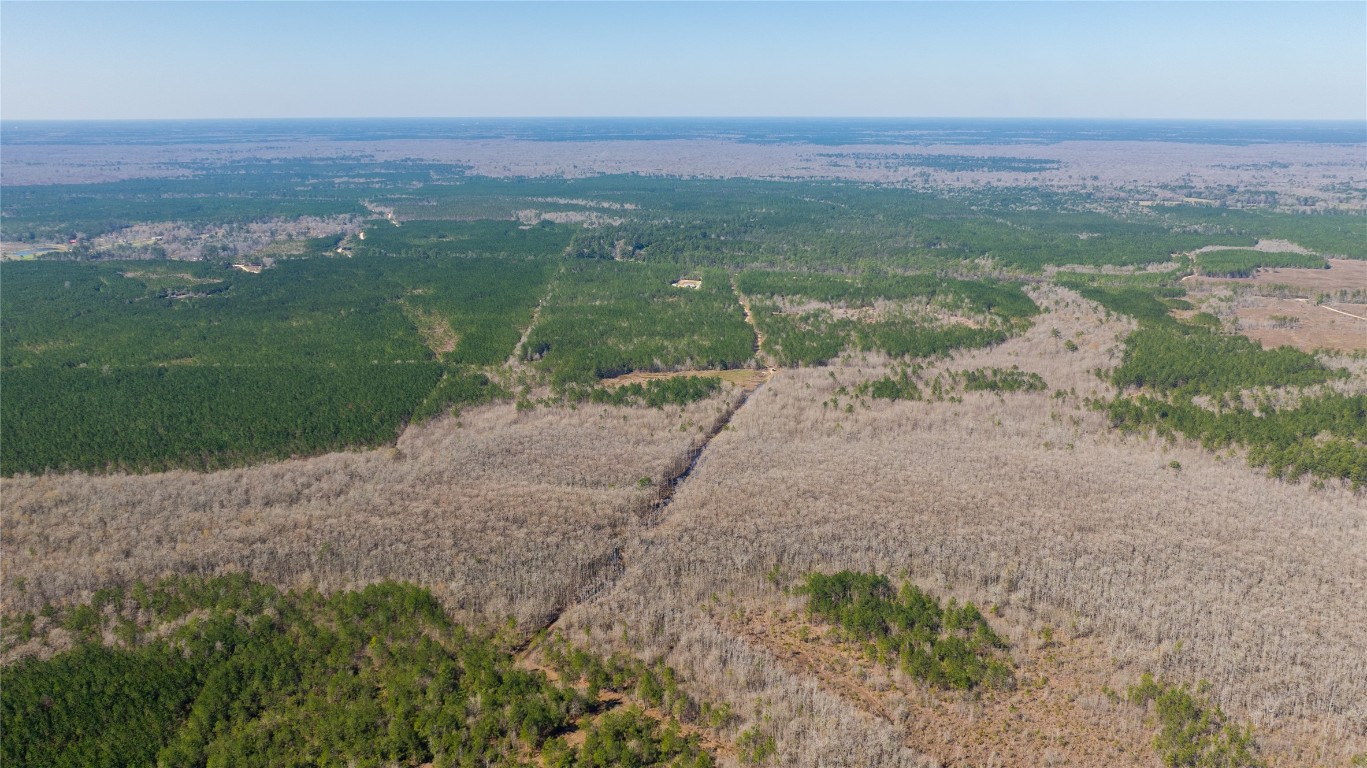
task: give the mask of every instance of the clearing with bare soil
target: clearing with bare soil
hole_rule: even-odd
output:
[[[1367,350],[1367,304],[1354,304],[1318,305],[1303,299],[1288,299],[1269,297],[1244,297],[1237,300],[1234,309],[1237,320],[1236,331],[1260,342],[1266,348],[1289,345],[1308,352],[1320,349],[1330,349],[1348,352]]]
[[[1330,269],[1271,268],[1258,270],[1252,278],[1215,278],[1192,275],[1182,279],[1192,302],[1220,316],[1236,331],[1258,341],[1268,348],[1287,345],[1306,351],[1324,349],[1352,352],[1367,349],[1367,261],[1329,258]]]

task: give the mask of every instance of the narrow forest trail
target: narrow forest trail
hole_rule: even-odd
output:
[[[568,610],[612,589],[630,568],[630,553],[639,546],[641,534],[660,523],[677,491],[698,466],[710,444],[728,425],[750,398],[769,379],[767,374],[753,389],[737,387],[738,395],[717,417],[702,438],[674,461],[659,484],[657,496],[637,510],[636,525],[621,534],[610,555],[602,561],[592,579],[581,587],[573,599],[558,607],[546,620],[544,625],[528,635],[526,643],[514,650],[514,665],[520,669],[543,674],[553,683],[562,684],[561,675],[541,658],[538,652],[540,641],[554,629]],[[696,736],[702,747],[713,755],[731,759],[737,758],[739,753],[735,745],[721,739],[716,732],[692,723],[681,722],[669,714],[629,695],[603,689],[598,696],[597,709],[578,718],[564,738],[569,746],[577,749],[583,745],[590,724],[602,713],[624,704],[637,707],[648,717],[662,724],[673,722],[684,736]],[[587,690],[587,683],[576,683],[575,688]],[[538,765],[544,764],[539,755],[535,758]]]
[[[563,613],[575,605],[582,604],[613,587],[630,566],[630,554],[636,539],[643,531],[661,523],[673,498],[703,460],[712,441],[731,424],[736,415],[777,372],[777,368],[762,353],[764,337],[755,324],[748,300],[737,288],[733,277],[732,288],[756,337],[756,356],[764,367],[759,375],[744,383],[736,383],[734,398],[718,415],[700,439],[675,458],[658,483],[656,496],[640,506],[635,514],[637,525],[620,536],[610,555],[598,564],[592,577],[588,579],[564,605],[558,606],[539,629],[543,631],[555,627]],[[534,312],[534,318],[514,352],[510,365],[520,357],[523,344],[530,333],[540,308],[548,301],[564,266],[552,280],[546,296]]]
[[[557,606],[541,626],[533,629],[533,635],[554,628],[566,611],[575,606],[587,602],[596,596],[611,589],[630,567],[631,553],[641,534],[662,522],[673,498],[703,460],[712,441],[728,427],[736,415],[768,380],[768,375],[753,388],[738,388],[736,396],[719,414],[701,438],[673,460],[658,485],[655,497],[644,502],[636,511],[636,524],[619,536],[611,554],[600,561],[593,574],[564,605]]]
[[[523,348],[538,320],[542,310],[555,290],[556,284],[565,270],[563,262],[557,271],[548,282],[546,293],[539,300],[537,304],[533,309],[531,318],[505,364],[509,367],[514,367],[520,360]]]
[[[1353,314],[1331,307],[1326,304],[1319,304],[1320,307],[1329,311],[1355,319],[1367,321],[1367,317],[1365,317]],[[1297,300],[1302,303],[1309,303],[1309,300],[1303,298]]]
[[[713,440],[729,425],[739,411],[765,382],[761,381],[754,390],[740,389],[737,397],[717,417],[700,440],[674,459],[659,483],[654,497],[643,503],[635,510],[636,525],[619,535],[611,553],[595,564],[592,576],[584,581],[573,597],[554,609],[542,626],[532,631],[544,631],[553,628],[567,610],[611,589],[630,567],[630,555],[639,535],[663,521],[668,507],[679,489],[700,464]]]
[[[754,350],[756,358],[771,377],[777,369],[764,350],[765,336],[756,324],[748,297],[739,290],[734,274],[731,278],[731,285],[734,294],[737,298],[743,311],[744,320],[751,327],[756,339]]]
[[[541,311],[545,303],[545,298],[543,297],[534,308],[529,323],[523,332],[506,363],[507,366],[511,367],[517,364],[520,360],[522,351],[529,336],[538,321]]]
[[[763,367],[754,378],[743,382],[734,382],[733,399],[721,410],[703,435],[671,463],[658,484],[656,496],[638,507],[635,525],[620,535],[610,555],[601,561],[592,577],[563,605],[557,607],[546,619],[544,624],[529,635],[526,644],[515,651],[514,660],[519,668],[544,674],[552,681],[559,682],[561,677],[538,657],[539,640],[555,628],[568,610],[612,589],[631,566],[631,552],[638,548],[642,534],[662,522],[675,495],[702,462],[714,439],[724,431],[743,407],[778,372],[762,351],[764,337],[755,324],[748,300],[736,289],[734,278],[731,285],[744,312],[745,319],[755,332],[755,352]],[[682,724],[684,734],[697,734],[704,747],[716,755],[736,757],[736,747],[717,739],[715,734],[692,725]],[[625,701],[642,708],[647,715],[661,722],[669,719],[666,714],[620,694],[604,691],[598,699],[604,711]],[[510,359],[510,365],[517,361],[540,311],[551,294],[550,289],[534,311],[532,320]],[[568,739],[573,746],[582,736],[587,717],[576,723],[576,730]]]
[[[767,377],[752,390],[741,390],[737,399],[724,411],[718,417],[704,435],[701,441],[677,459],[660,484],[656,499],[651,502],[640,518],[642,523],[648,527],[656,525],[663,519],[665,511],[681,485],[688,480],[701,461],[705,452],[717,435],[729,426],[734,417],[756,391],[766,383]]]
[[[777,371],[771,364],[744,377],[727,376],[734,371],[691,371],[641,375],[641,380],[679,375],[718,375],[732,383],[731,398],[704,432],[670,462],[656,486],[656,494],[642,501],[634,511],[635,524],[616,536],[610,553],[590,565],[583,579],[565,596],[563,604],[555,606],[538,627],[530,629],[533,634],[552,629],[567,610],[590,600],[613,587],[629,567],[630,553],[640,534],[663,521],[668,506],[681,486],[699,465],[712,441],[723,431],[755,392],[764,386]],[[506,364],[513,369],[520,365],[524,347],[539,318],[541,310],[550,300],[565,269],[563,264],[550,280],[546,293],[533,311],[532,318]],[[748,301],[737,292],[737,296],[749,324],[754,328]],[[757,354],[764,338],[755,327]],[[632,379],[637,374],[627,374],[618,384]]]
[[[731,277],[731,287],[742,308],[745,320],[756,334],[755,356],[764,367],[764,374],[758,377],[752,388],[742,388],[737,399],[715,420],[700,443],[682,455],[660,485],[658,496],[649,506],[641,520],[647,526],[656,525],[663,519],[666,507],[670,504],[679,487],[686,482],[703,458],[705,452],[715,437],[728,427],[735,416],[754,394],[776,374],[777,369],[763,352],[764,336],[755,323],[749,301],[739,290],[734,276]]]

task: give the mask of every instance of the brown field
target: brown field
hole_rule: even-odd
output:
[[[1227,327],[1260,342],[1267,348],[1288,345],[1307,351],[1322,349],[1352,352],[1367,349],[1367,319],[1367,288],[1367,260],[1329,259],[1330,269],[1261,269],[1251,278],[1214,278],[1191,276],[1183,279],[1191,300],[1225,320]]]
[[[989,366],[1035,371],[1049,383],[1042,393],[963,393],[961,402],[853,402],[836,392],[891,370],[885,358],[853,355],[841,366],[779,370],[742,399],[742,388],[684,409],[486,406],[406,432],[395,449],[340,454],[209,474],[25,477],[0,480],[5,611],[34,610],[45,602],[77,600],[110,583],[172,572],[248,571],[272,583],[334,589],[401,577],[428,585],[459,618],[490,624],[512,618],[526,631],[550,625],[601,651],[620,649],[673,666],[697,698],[730,705],[737,718],[717,735],[734,743],[749,728],[775,738],[780,766],[1155,766],[1151,718],[1109,697],[1149,671],[1177,681],[1210,680],[1212,697],[1231,714],[1254,724],[1270,766],[1344,765],[1367,748],[1367,652],[1360,618],[1367,614],[1367,503],[1344,485],[1285,484],[1249,468],[1240,455],[1213,455],[1196,444],[1121,436],[1083,401],[1111,391],[1092,371],[1114,366],[1130,324],[1062,289],[1042,288],[1035,297],[1048,310],[1030,331],[995,348],[961,353],[922,375]],[[873,570],[911,580],[938,596],[975,600],[1012,644],[1018,688],[977,698],[929,691],[889,669],[882,670],[810,626],[803,640],[800,598],[780,591],[809,570]],[[672,494],[663,490],[706,445]],[[740,766],[737,752],[722,751],[720,765]],[[1358,365],[1352,387],[1363,388],[1367,369]]]
[[[1313,296],[1315,292],[1332,293],[1343,290],[1356,291],[1367,291],[1367,260],[1341,259],[1329,258],[1330,269],[1271,268],[1258,270],[1253,278],[1218,278],[1198,276],[1185,277],[1183,281],[1191,290],[1210,285],[1255,286],[1262,292],[1284,286],[1299,295]]]
[[[1330,292],[1344,289],[1355,290],[1367,290],[1367,260],[1327,259],[1330,265],[1329,269],[1310,269],[1274,268],[1258,270],[1255,276],[1249,280],[1258,285],[1286,285],[1316,291]]]
[[[1335,304],[1317,305],[1302,299],[1285,299],[1269,297],[1243,297],[1236,302],[1237,331],[1260,342],[1267,348],[1288,345],[1307,351],[1330,349],[1348,352],[1367,350],[1367,304]]]

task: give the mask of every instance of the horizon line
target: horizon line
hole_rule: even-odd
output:
[[[1002,121],[1017,120],[1109,122],[1160,122],[1167,121],[1245,123],[1367,123],[1367,118],[1285,117],[1200,117],[1030,116],[881,115],[834,116],[830,115],[482,115],[417,115],[397,116],[375,115],[371,116],[260,116],[216,117],[48,117],[0,118],[0,123],[97,123],[273,121],[431,120],[509,121],[514,120],[787,120],[876,121],[928,120],[933,121],[968,120]]]

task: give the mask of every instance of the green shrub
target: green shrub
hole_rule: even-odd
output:
[[[1021,371],[1014,365],[1011,369],[991,368],[982,368],[964,371],[956,375],[963,380],[964,391],[1023,392],[1032,392],[1043,391],[1048,387],[1043,379],[1038,373]]]
[[[1261,768],[1264,764],[1258,757],[1251,727],[1232,724],[1219,707],[1192,693],[1185,685],[1174,686],[1158,682],[1146,672],[1139,683],[1129,688],[1127,694],[1130,701],[1139,706],[1153,705],[1160,729],[1153,743],[1165,765],[1171,768]]]
[[[866,649],[882,661],[898,663],[905,672],[932,685],[949,688],[1008,687],[1013,683],[1013,672],[1003,652],[1008,643],[995,633],[973,603],[959,604],[951,599],[946,606],[909,583],[896,591],[884,575],[844,571],[834,574],[810,573],[799,591],[808,597],[807,609],[815,617],[838,626],[851,638],[866,644]]]

